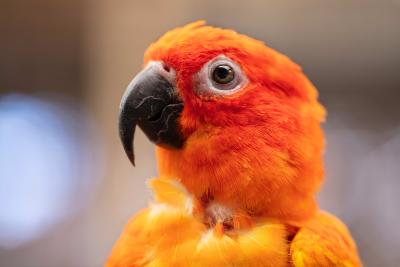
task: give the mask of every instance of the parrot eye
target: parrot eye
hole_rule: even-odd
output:
[[[222,84],[226,84],[234,80],[235,74],[233,68],[228,65],[219,65],[217,66],[216,66],[212,73],[212,79],[217,83]]]
[[[240,90],[246,85],[248,80],[237,63],[223,55],[220,55],[206,63],[200,71],[198,72],[194,78],[195,84],[195,89],[198,94],[203,95],[230,95]]]

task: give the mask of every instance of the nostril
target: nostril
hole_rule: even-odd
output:
[[[170,72],[171,68],[170,70],[170,67],[163,62],[162,65],[163,69],[167,72]]]
[[[175,85],[176,73],[173,67],[169,66],[169,65],[162,61],[155,62],[155,65],[154,65],[156,72],[160,75],[167,81],[172,85]]]

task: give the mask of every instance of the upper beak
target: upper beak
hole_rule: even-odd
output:
[[[120,106],[119,121],[119,133],[125,152],[134,166],[134,152],[133,143],[135,128],[137,124],[151,141],[159,145],[170,148],[182,148],[184,139],[181,133],[178,120],[183,109],[183,104],[179,96],[175,87],[175,72],[171,69],[165,69],[161,62],[151,62],[148,66],[135,77],[129,85],[122,98]]]

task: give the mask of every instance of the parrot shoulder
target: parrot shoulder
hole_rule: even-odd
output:
[[[346,226],[336,217],[326,212],[320,211],[315,217],[302,226],[295,236],[290,245],[290,256],[294,267],[315,266],[331,266],[354,267],[362,266],[361,262],[359,258],[356,246]]]
[[[141,240],[131,237],[137,236],[140,232],[141,226],[145,221],[150,209],[146,208],[141,211],[134,216],[127,225],[124,230],[120,237],[114,246],[109,257],[108,258],[105,265],[107,267],[129,266],[132,267],[139,266],[138,264],[140,260],[146,258],[146,251],[148,247],[146,249],[146,243]]]

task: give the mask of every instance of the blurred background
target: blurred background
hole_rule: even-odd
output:
[[[117,117],[120,98],[127,84],[141,68],[143,52],[148,45],[169,29],[200,19],[206,19],[208,24],[231,28],[264,41],[270,46],[286,54],[299,63],[320,91],[320,99],[330,112],[325,127],[327,136],[326,163],[326,183],[318,196],[321,206],[342,218],[350,228],[357,242],[365,266],[397,266],[400,261],[400,233],[396,224],[400,221],[400,78],[400,0],[300,1],[185,1],[37,0],[0,0],[0,266],[37,267],[57,266],[88,267],[101,266],[122,229],[134,212],[147,204],[150,195],[144,181],[156,175],[154,148],[139,131],[136,139],[137,167],[133,168],[125,156],[117,134]]]

